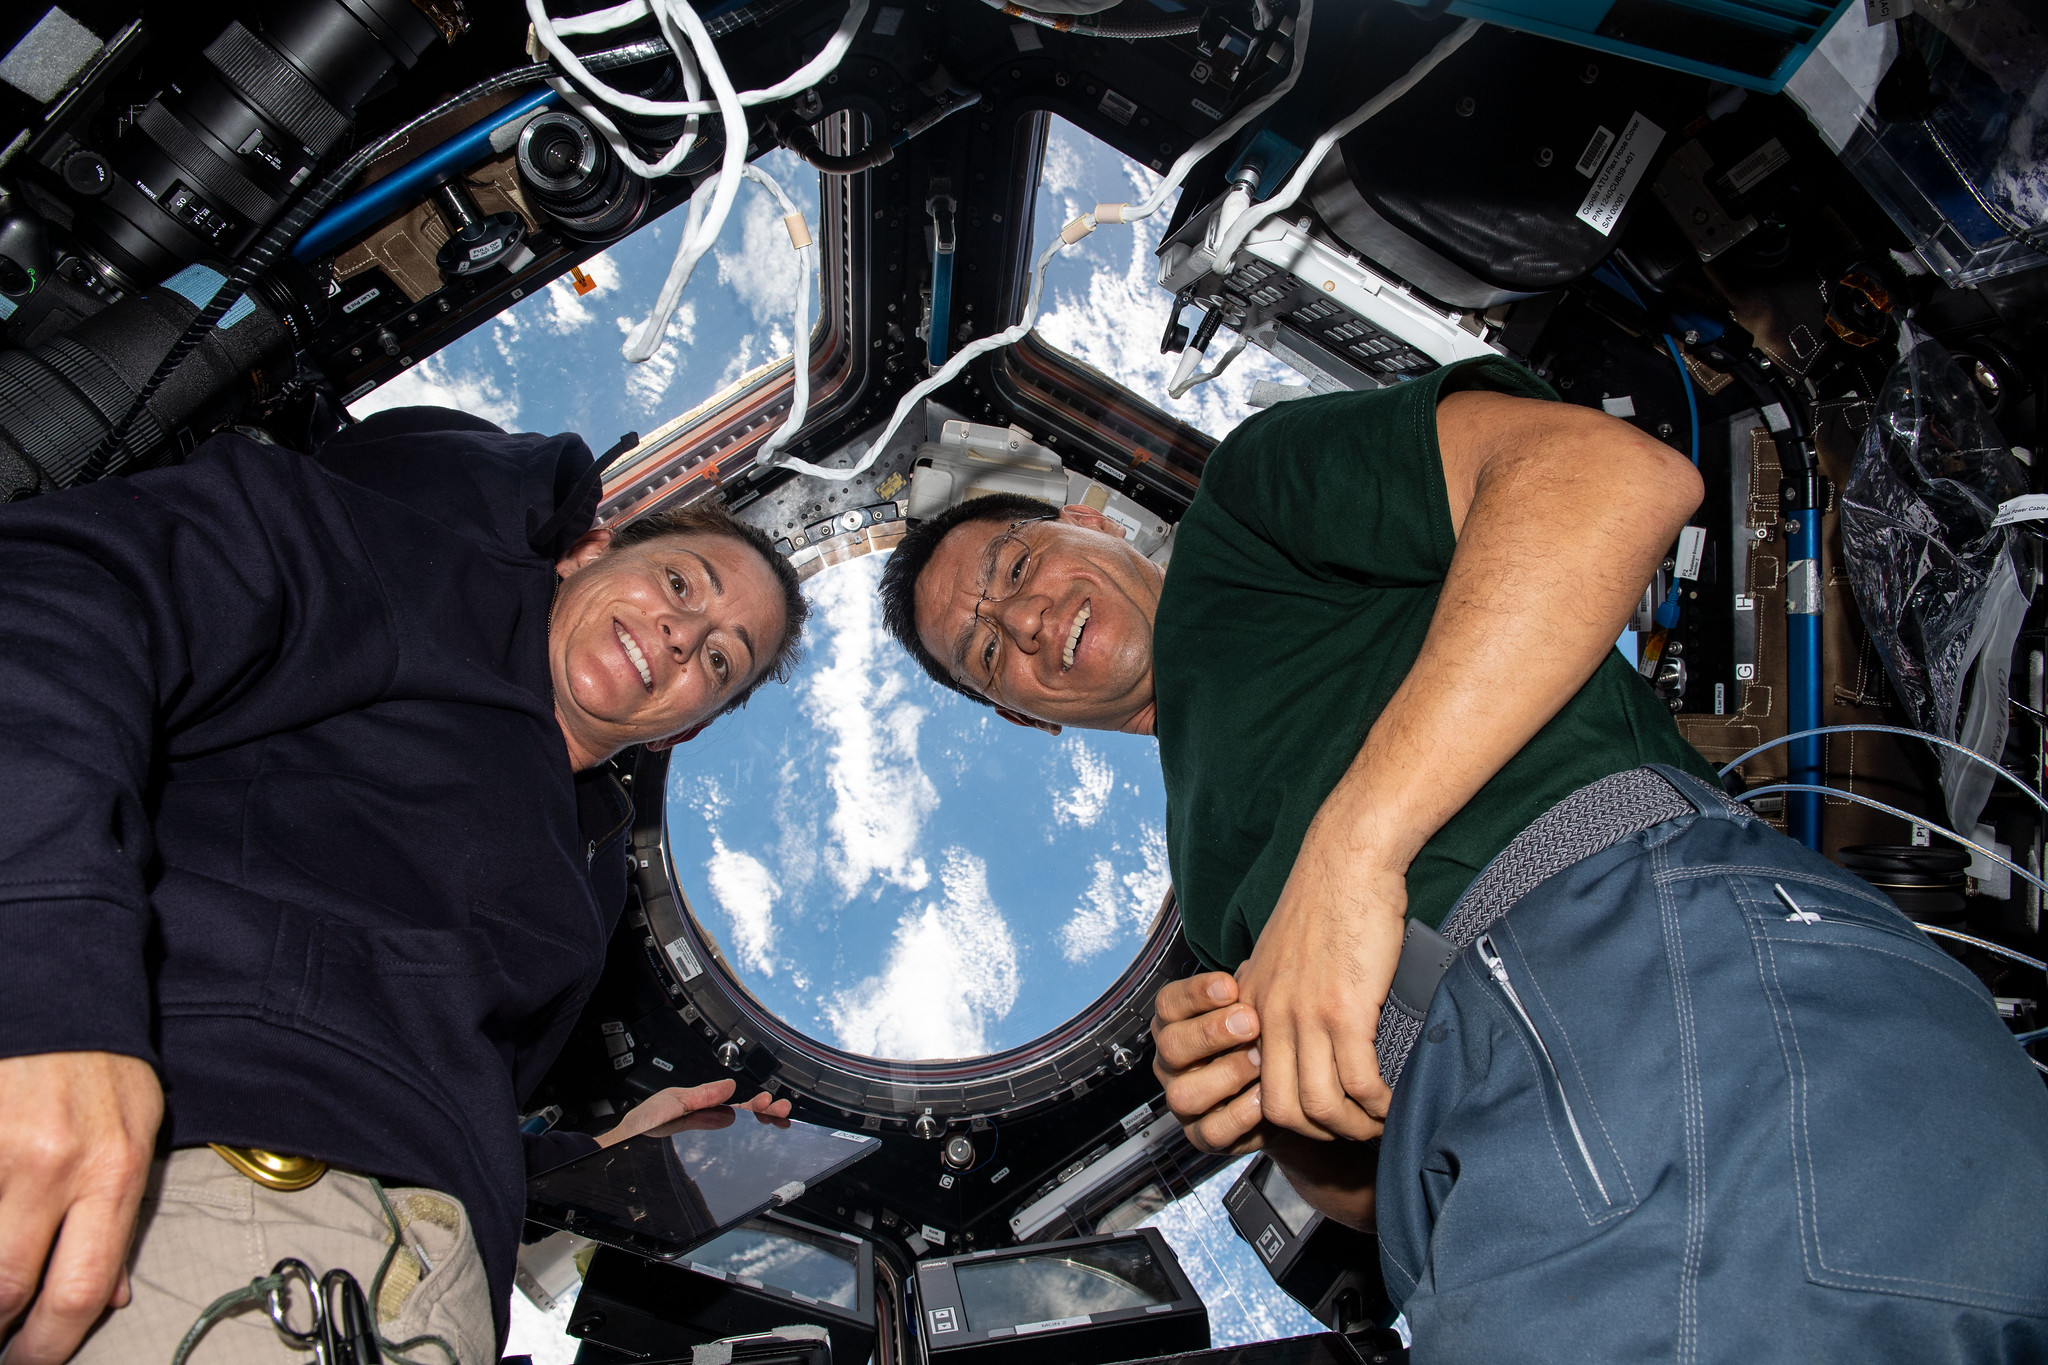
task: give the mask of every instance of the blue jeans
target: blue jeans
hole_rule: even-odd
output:
[[[1387,1288],[1413,1328],[1415,1361],[1771,1362],[2048,1360],[2048,1093],[1979,982],[1870,887],[1760,822],[1733,816],[1691,778],[1660,768],[1697,807],[1550,876],[1457,957],[1439,985],[1395,1095],[1379,1162],[1378,1219]],[[1773,890],[1776,882],[1815,920],[1794,916]]]

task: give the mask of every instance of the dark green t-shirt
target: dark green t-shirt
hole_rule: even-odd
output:
[[[1434,416],[1440,395],[1471,387],[1554,400],[1549,388],[1512,363],[1488,359],[1451,366],[1391,388],[1292,401],[1249,420],[1215,450],[1178,532],[1153,632],[1158,736],[1165,781],[1171,870],[1187,939],[1211,965],[1231,970],[1248,956],[1288,877],[1307,826],[1419,654],[1455,547]],[[1713,771],[1679,735],[1665,704],[1617,652],[1611,652],[1582,690],[1426,844],[1408,872],[1409,915],[1439,926],[1472,878],[1535,817],[1569,793],[1601,777],[1652,761],[1675,765],[1713,781]],[[1515,686],[1514,658],[1471,661],[1494,672],[1502,690]]]

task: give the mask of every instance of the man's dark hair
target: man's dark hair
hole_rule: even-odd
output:
[[[985,522],[1007,524],[1020,520],[1047,516],[1048,502],[1017,493],[994,493],[968,500],[912,527],[896,546],[883,573],[880,588],[885,628],[912,656],[936,683],[982,704],[993,706],[993,701],[957,681],[943,663],[931,655],[918,636],[915,615],[916,582],[945,537],[960,525]]]
[[[759,528],[735,518],[723,505],[709,501],[642,517],[615,528],[606,553],[621,550],[671,536],[688,535],[714,535],[739,540],[757,552],[771,570],[782,593],[786,622],[780,642],[769,654],[767,664],[718,712],[722,716],[742,707],[758,687],[770,682],[786,682],[801,657],[801,636],[810,607],[801,590],[799,577],[787,558],[777,552],[770,537]]]

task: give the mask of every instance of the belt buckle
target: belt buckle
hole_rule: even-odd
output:
[[[292,1192],[306,1189],[321,1179],[329,1168],[324,1161],[308,1157],[276,1153],[254,1148],[233,1147],[217,1143],[208,1143],[209,1147],[234,1169],[264,1188],[282,1192]]]

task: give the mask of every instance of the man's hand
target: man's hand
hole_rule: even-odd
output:
[[[1170,983],[1157,997],[1151,1029],[1155,1042],[1154,1070],[1164,1089],[1170,1109],[1177,1116],[1190,1143],[1204,1152],[1237,1155],[1260,1148],[1259,1048],[1253,1043],[1260,1029],[1256,1013],[1239,1002],[1238,984],[1229,974],[1214,971]]]
[[[736,1089],[736,1082],[729,1078],[693,1087],[672,1087],[656,1093],[629,1111],[619,1124],[596,1139],[602,1148],[641,1134],[665,1135],[695,1127],[718,1128],[727,1126],[734,1119],[733,1107],[754,1112],[765,1120],[786,1122],[791,1111],[790,1100],[773,1101],[767,1093],[760,1093],[740,1106],[727,1106]]]
[[[0,1059],[0,1341],[19,1323],[6,1352],[7,1365],[57,1365],[68,1358],[107,1308],[125,1306],[129,1298],[126,1264],[138,1210],[147,1184],[163,1107],[161,1087],[151,1066],[137,1058],[101,1052],[65,1052]]]
[[[1366,1140],[1381,1134],[1392,1096],[1379,1070],[1374,1042],[1378,1019],[1399,962],[1406,910],[1406,877],[1373,855],[1357,837],[1361,826],[1346,814],[1335,792],[1311,826],[1285,886],[1251,956],[1239,971],[1241,996],[1257,1013],[1261,1027],[1260,1103],[1265,1120],[1309,1138]]]

